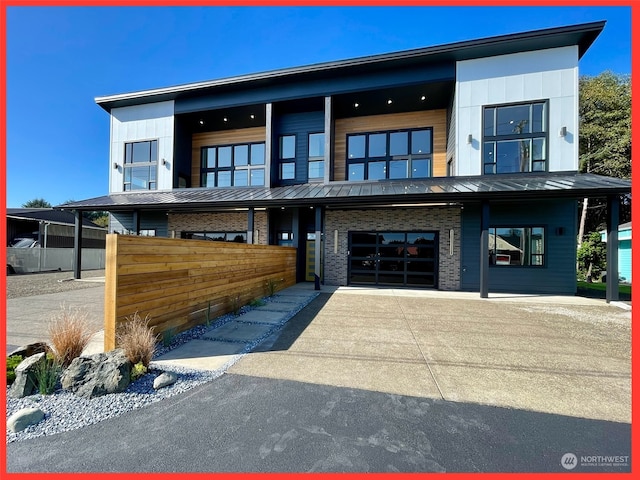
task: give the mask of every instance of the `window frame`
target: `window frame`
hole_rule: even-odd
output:
[[[548,248],[547,241],[547,235],[548,229],[546,225],[536,224],[527,224],[516,226],[513,224],[506,225],[501,224],[497,225],[493,225],[489,227],[489,237],[493,234],[495,239],[497,236],[497,230],[502,229],[525,230],[529,230],[529,238],[525,240],[531,244],[532,233],[534,229],[542,229],[542,253],[537,253],[529,252],[526,264],[510,264],[498,263],[497,258],[497,250],[495,240],[493,249],[489,248],[489,266],[492,268],[531,268],[538,269],[547,267],[547,252]],[[540,264],[533,264],[532,260],[534,256],[542,259]]]
[[[159,139],[154,139],[149,139],[124,142],[123,147],[123,155],[122,160],[123,172],[123,192],[158,190],[158,175]],[[148,188],[131,188],[133,181],[127,181],[127,173],[130,172],[132,176],[134,168],[148,168],[149,175],[146,181]],[[133,156],[134,144],[149,143],[149,162],[133,162]],[[151,178],[152,169],[155,169],[155,177],[152,182]],[[154,149],[152,148],[155,143],[155,159],[152,158]],[[132,146],[130,155],[127,152],[128,146]],[[131,157],[130,161],[127,160],[129,156]]]
[[[404,128],[400,129],[359,132],[353,132],[346,135],[345,148],[346,164],[345,179],[350,182],[363,181],[398,180],[417,178],[433,178],[433,159],[434,155],[433,148],[433,126],[427,127]],[[429,153],[412,153],[413,132],[429,131]],[[407,137],[406,146],[406,154],[391,155],[391,141],[392,135],[398,133],[406,133]],[[385,135],[385,156],[370,156],[370,135]],[[351,137],[365,136],[364,147],[364,157],[359,157],[349,158],[349,141]],[[406,168],[407,176],[394,178],[391,178],[391,162],[402,162],[403,160],[407,162]],[[424,161],[428,162],[428,168],[427,176],[412,176],[413,166],[414,161]],[[349,179],[350,167],[355,165],[362,165],[363,171],[362,179]],[[370,167],[378,168],[384,162],[383,170],[384,174],[384,178],[380,178],[370,179]]]
[[[324,142],[326,138],[324,130],[319,132],[309,132],[307,135],[307,180],[311,182],[324,181],[324,169],[325,167],[324,162],[325,158],[324,151]],[[311,147],[311,135],[322,135],[323,151],[323,155],[317,156],[312,156],[310,151]],[[311,165],[321,164],[322,176],[311,176]]]
[[[200,184],[202,188],[236,188],[259,187],[265,185],[266,175],[265,171],[266,165],[266,159],[262,159],[262,163],[253,164],[252,159],[252,148],[261,145],[265,151],[265,141],[258,141],[254,142],[243,142],[230,144],[212,145],[208,145],[200,147]],[[219,156],[220,149],[229,149],[231,153],[230,165],[218,166]],[[242,147],[247,147],[246,153],[247,155],[246,164],[236,165],[236,152],[242,151]],[[259,185],[252,184],[252,173],[258,170],[262,170],[263,174],[263,182]],[[246,184],[242,185],[236,185],[236,173],[246,172]],[[208,158],[210,148],[215,150],[216,157],[213,167],[209,167]],[[229,184],[219,185],[220,173],[228,172],[229,178]],[[213,175],[213,185],[209,185],[207,179],[209,175]]]
[[[482,170],[481,168],[482,175],[497,175],[548,172],[549,164],[549,99],[537,99],[528,101],[509,103],[486,105],[482,106],[482,139],[480,151]],[[544,154],[542,160],[534,160],[532,148],[530,149],[527,170],[523,170],[504,172],[498,172],[498,162],[496,159],[496,152],[498,143],[503,142],[528,140],[530,147],[533,143],[534,139],[544,139]],[[543,131],[539,132],[517,133],[497,135],[497,121],[498,109],[522,106],[530,106],[529,119],[533,119],[533,105],[543,105],[542,119],[543,125]],[[486,135],[487,124],[486,121],[486,111],[489,109],[494,109],[493,124],[493,135]],[[485,147],[493,142],[493,151],[494,159],[492,162],[488,162],[485,157]],[[533,164],[539,164],[543,165],[543,169],[535,169]],[[487,172],[487,168],[493,166],[492,172]],[[534,121],[530,121],[532,126]]]
[[[285,182],[295,182],[297,173],[296,165],[298,141],[296,133],[288,133],[278,135],[278,180]],[[283,141],[286,139],[293,139],[293,156],[285,156],[284,154]],[[289,167],[293,167],[293,176],[285,178],[284,176],[285,166]]]

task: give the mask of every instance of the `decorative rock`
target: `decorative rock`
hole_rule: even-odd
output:
[[[156,390],[174,384],[177,380],[178,377],[176,373],[172,372],[164,372],[154,379],[153,388]]]
[[[37,424],[44,419],[45,415],[43,411],[37,408],[24,408],[11,415],[7,420],[7,428],[13,432],[19,432],[31,425]]]
[[[130,378],[131,364],[121,348],[109,352],[77,357],[62,374],[61,379],[62,388],[70,391],[81,397],[92,398],[106,394],[122,392],[129,386]]]
[[[31,395],[37,391],[37,381],[35,373],[36,368],[45,361],[45,353],[38,353],[38,354],[27,357],[15,368],[15,372],[16,378],[10,388],[8,395],[14,398],[20,398]]]
[[[26,358],[39,353],[49,353],[50,349],[49,345],[45,342],[37,342],[30,344],[21,346],[8,353],[7,357],[15,355],[18,355],[24,358]]]

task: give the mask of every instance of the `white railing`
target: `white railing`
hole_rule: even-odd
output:
[[[74,249],[70,248],[7,248],[7,273],[11,272],[20,273],[29,273],[51,271],[73,271],[73,261]],[[105,269],[105,249],[82,249],[82,253],[81,264],[82,270]]]

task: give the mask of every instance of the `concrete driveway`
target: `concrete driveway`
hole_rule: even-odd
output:
[[[618,422],[631,422],[631,312],[600,301],[575,297],[548,297],[493,295],[490,300],[480,300],[476,294],[342,288],[330,295],[323,295],[288,323],[286,328],[230,369],[230,373],[345,387],[409,396],[504,407]]]

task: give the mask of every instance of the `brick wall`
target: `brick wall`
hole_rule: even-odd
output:
[[[438,288],[442,290],[460,290],[460,257],[461,213],[459,207],[433,207],[431,208],[408,208],[353,210],[327,210],[325,217],[325,251],[324,280],[327,285],[348,285],[348,231],[439,231]],[[453,255],[450,254],[450,229],[454,229]],[[338,231],[337,253],[335,253],[335,230]]]
[[[182,231],[189,231],[196,232],[200,231],[217,232],[246,232],[247,228],[248,216],[247,212],[233,212],[231,213],[170,213],[168,217],[168,227],[170,237],[172,232],[175,232],[175,238],[179,238]],[[256,211],[254,217],[254,244],[268,245],[268,232],[267,211]]]

